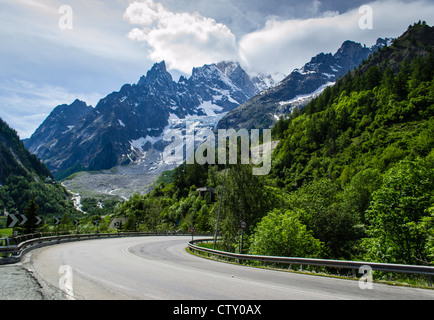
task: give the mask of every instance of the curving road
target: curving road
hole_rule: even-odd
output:
[[[347,280],[246,267],[208,260],[189,254],[185,249],[190,237],[143,237],[141,238],[125,238],[84,241],[57,245],[32,251],[27,262],[38,280],[55,287],[59,287],[59,281],[66,278],[65,264],[73,274],[69,279],[71,298],[82,300],[135,299],[180,300],[261,300],[330,299],[334,300],[349,299],[353,300],[368,299],[421,299],[434,300],[434,290],[428,290],[384,285],[373,283],[373,290],[361,290],[357,281]]]

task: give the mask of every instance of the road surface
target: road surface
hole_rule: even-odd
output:
[[[247,267],[209,260],[189,254],[185,249],[190,237],[154,237],[103,239],[69,243],[42,248],[30,252],[24,263],[39,281],[52,288],[61,288],[71,299],[86,300],[134,299],[145,300],[310,300],[325,299],[329,300],[392,299],[413,299],[434,300],[434,290],[421,289],[373,283],[373,289],[360,289],[358,281],[332,278]]]

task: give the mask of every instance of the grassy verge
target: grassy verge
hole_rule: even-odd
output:
[[[0,229],[0,238],[2,238],[11,237],[12,235],[12,230],[14,229],[10,228],[6,228],[4,229]]]

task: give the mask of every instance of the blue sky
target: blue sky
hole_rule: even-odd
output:
[[[295,68],[300,67],[313,56],[321,52],[335,52],[344,40],[352,40],[368,45],[373,45],[378,37],[396,37],[402,34],[409,25],[421,19],[432,25],[434,14],[434,2],[429,0],[411,1],[388,0],[371,2],[367,1],[317,0],[298,1],[262,0],[39,0],[0,0],[0,116],[19,132],[21,138],[28,138],[58,104],[71,104],[77,97],[94,106],[99,100],[126,83],[135,83],[156,62],[164,60],[175,78],[182,74],[188,75],[193,67],[224,60],[237,60],[250,72],[279,73],[288,74]],[[372,7],[373,29],[360,29],[359,22],[365,14],[358,9],[364,4]],[[58,9],[67,4],[72,11],[72,20]],[[71,22],[72,29],[59,28],[59,20]]]

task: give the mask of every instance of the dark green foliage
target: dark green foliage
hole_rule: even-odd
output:
[[[196,163],[191,165],[188,165],[184,163],[175,169],[173,176],[174,184],[179,196],[183,197],[187,196],[190,188],[192,186],[200,187],[205,185],[206,181],[206,176],[208,169],[208,165],[200,165]]]
[[[68,213],[74,213],[75,210],[70,196],[62,185],[56,182],[50,172],[42,162],[34,155],[30,154],[18,137],[16,131],[10,128],[4,121],[0,119],[0,210],[5,210],[12,213],[15,212],[22,214],[27,212],[30,218],[26,226],[27,230],[20,230],[24,232],[36,231],[34,217],[36,213],[45,216],[62,215]]]
[[[30,179],[34,174],[44,180],[53,178],[50,172],[46,167],[36,156],[29,153],[19,138],[16,131],[9,127],[7,123],[0,118],[0,184],[4,184],[7,178],[12,175],[23,176]]]
[[[0,188],[0,208],[5,209],[9,212],[13,212],[24,213],[31,201],[34,201],[38,208],[38,212],[42,215],[47,216],[61,216],[67,213],[73,213],[76,211],[71,200],[71,196],[60,183],[44,183],[36,181],[29,181],[23,177],[17,176],[9,176],[4,186]]]
[[[422,45],[424,54],[412,56],[414,52],[423,50],[403,47],[411,33],[419,34],[421,26],[416,25],[401,39],[395,41],[395,49],[385,49],[358,70],[348,75],[313,101],[300,113],[279,121],[272,133],[281,141],[274,155],[271,181],[288,192],[287,206],[298,213],[300,222],[313,232],[313,236],[324,243],[323,256],[334,258],[347,258],[403,263],[428,263],[432,257],[432,218],[428,213],[433,204],[433,184],[428,173],[432,168],[434,137],[434,70],[432,46]],[[377,65],[378,56],[387,56],[395,58]]]
[[[338,180],[342,174],[354,174],[362,168],[371,167],[384,171],[392,164],[408,156],[427,156],[431,151],[434,108],[434,88],[433,73],[430,81],[416,81],[418,73],[414,71],[422,64],[431,63],[432,54],[411,64],[404,63],[401,71],[394,77],[389,68],[378,78],[378,68],[372,67],[367,74],[357,75],[353,78],[347,78],[346,82],[331,89],[324,95],[329,96],[329,101],[323,101],[323,95],[310,103],[301,115],[284,120],[280,120],[275,131],[276,138],[286,137],[280,144],[275,158],[273,174],[290,190],[300,187],[303,183],[319,177],[327,177]],[[358,90],[353,89],[349,94],[344,88],[348,87],[347,82],[357,83]],[[375,87],[364,81],[369,77],[375,78]],[[401,78],[407,79],[403,85],[393,85],[399,83]],[[318,101],[321,101],[323,110],[319,110]]]
[[[102,199],[88,198],[81,198],[82,211],[86,212],[87,215],[94,216],[92,215],[104,216],[113,214],[118,203],[120,203],[120,200],[116,198],[106,198]]]
[[[28,220],[24,227],[24,234],[31,234],[35,232],[36,232],[37,228],[37,217],[39,213],[39,209],[37,203],[36,205],[35,198],[31,199],[27,207],[25,208],[24,213],[26,216]]]
[[[414,161],[405,160],[400,162],[384,174],[384,182],[373,194],[372,204],[366,214],[369,224],[367,231],[371,237],[367,242],[371,260],[383,261],[392,263],[425,264],[429,262],[429,254],[432,249],[432,242],[429,244],[429,233],[433,231],[426,228],[426,219],[430,218],[429,208],[434,204],[434,164],[418,159]]]
[[[245,220],[248,226],[244,233],[244,241],[249,242],[249,235],[252,234],[257,223],[271,210],[276,206],[275,196],[265,185],[262,177],[252,175],[252,167],[248,165],[237,164],[228,166],[228,172],[224,191],[221,216],[221,224],[219,232],[223,240],[223,248],[230,251],[235,250],[235,247],[238,242],[240,229],[239,224],[240,220]]]

